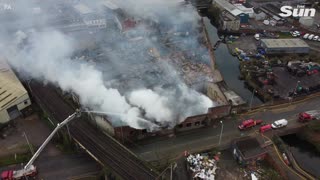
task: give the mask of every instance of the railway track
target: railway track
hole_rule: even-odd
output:
[[[75,118],[69,127],[70,131],[72,137],[89,151],[95,158],[99,160],[101,164],[108,167],[123,179],[134,180],[134,179],[141,180],[149,180],[156,179],[156,173],[143,164],[144,163],[110,137],[105,135],[94,127],[88,122],[80,118]],[[60,122],[62,121],[75,111],[72,107],[63,100],[61,96],[57,93],[53,87],[49,86],[44,86],[36,82],[32,82],[28,84],[28,85],[33,97],[44,110],[49,113],[51,117]]]

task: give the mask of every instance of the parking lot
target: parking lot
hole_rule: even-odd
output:
[[[275,79],[276,84],[271,87],[274,89],[275,94],[277,94],[282,98],[287,98],[290,92],[294,92],[298,82],[299,80],[299,86],[301,86],[304,88],[309,88],[318,85],[320,85],[320,74],[314,74],[309,76],[307,75],[301,76],[303,77],[294,76],[287,71],[286,67],[273,67],[273,72],[276,78]],[[270,85],[268,85],[263,88],[270,88]]]

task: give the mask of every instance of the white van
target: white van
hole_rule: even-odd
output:
[[[315,35],[313,34],[312,34],[307,38],[310,40],[312,40]]]
[[[288,122],[286,119],[282,119],[278,120],[271,124],[272,128],[275,129],[287,126]]]
[[[303,39],[307,39],[310,34],[306,33],[303,37]]]

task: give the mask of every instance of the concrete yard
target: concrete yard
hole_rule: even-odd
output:
[[[290,92],[293,92],[297,85],[297,82],[300,81],[300,85],[303,87],[307,87],[314,86],[318,84],[320,84],[320,76],[319,74],[315,74],[311,75],[310,76],[306,75],[302,77],[293,76],[287,71],[286,67],[274,67],[273,70],[274,75],[275,73],[276,79],[275,77],[276,85],[272,85],[276,95],[277,94],[283,98],[287,98]],[[264,87],[266,89],[270,87],[269,85]]]
[[[256,53],[257,45],[258,41],[254,39],[253,35],[248,35],[246,36],[241,36],[235,41],[231,44],[228,44],[228,47],[231,52],[234,52],[235,48],[238,48],[242,50],[247,53]]]
[[[26,138],[24,136],[25,133],[30,143],[31,144],[36,147],[40,146],[44,141],[51,131],[49,127],[45,123],[45,122],[40,120],[39,116],[36,114],[31,115],[25,118],[19,118],[15,120],[15,127],[5,128],[7,129],[1,132],[5,139],[0,139],[0,157],[3,156],[12,155],[15,153],[24,153],[29,151]],[[61,154],[58,150],[53,144],[49,143],[47,149],[46,153],[53,155]]]

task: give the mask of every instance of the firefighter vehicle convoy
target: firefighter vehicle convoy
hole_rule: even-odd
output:
[[[33,163],[40,154],[45,147],[53,137],[59,129],[60,129],[76,117],[79,117],[81,114],[80,110],[77,110],[76,112],[71,115],[62,122],[57,125],[57,126],[47,138],[37,151],[32,157],[29,161],[24,167],[23,169],[17,170],[7,170],[2,172],[1,175],[1,180],[14,180],[25,179],[35,177],[37,173],[37,169],[33,164]],[[263,124],[263,121],[261,120],[248,119],[241,122],[239,126],[238,125],[239,130],[246,130],[254,127],[258,125],[261,125],[259,129],[261,133],[268,131],[272,129],[275,129],[287,126],[288,122],[286,119],[282,119],[275,121],[271,124]],[[298,121],[301,122],[308,122],[314,120],[320,120],[320,110],[310,110],[312,111],[308,111],[299,113],[298,117]]]

